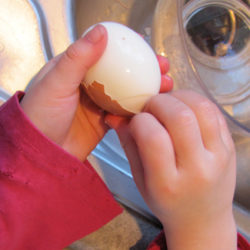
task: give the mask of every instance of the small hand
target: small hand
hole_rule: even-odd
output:
[[[65,52],[51,60],[38,74],[35,78],[31,86],[22,100],[21,105],[24,111],[37,128],[45,134],[50,139],[81,160],[84,160],[102,138],[107,130],[107,125],[103,122],[104,114],[86,95],[81,87],[81,83],[88,69],[97,62],[105,49],[107,41],[107,33],[105,28],[101,25],[97,25],[94,29],[89,32],[86,36],[81,38],[70,46]]]
[[[190,91],[179,91],[169,94],[161,94],[152,98],[147,105],[144,112],[134,116],[130,122],[120,118],[108,117],[108,122],[111,127],[115,128],[127,155],[135,181],[144,199],[155,214],[163,224],[169,249],[203,249],[236,249],[236,230],[232,212],[232,203],[235,186],[236,166],[234,145],[223,116],[215,105],[204,97]]]

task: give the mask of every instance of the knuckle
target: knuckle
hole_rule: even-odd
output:
[[[233,156],[234,158],[234,153],[229,151],[229,150],[225,148],[219,152],[221,153],[219,155],[218,153],[217,164],[221,169],[227,169],[227,167],[231,164],[229,164],[232,159]]]
[[[232,139],[230,138],[229,142],[228,145],[229,143],[228,147],[228,151],[229,155],[234,156],[236,155],[236,149],[235,144],[234,144]]]
[[[65,54],[64,54],[66,58],[67,59],[71,61],[72,61],[76,60],[79,56],[79,53],[78,52],[75,44],[71,44],[67,49],[65,52]]]
[[[199,185],[200,187],[204,187],[212,185],[214,183],[214,179],[212,174],[211,171],[210,171],[205,168],[200,168],[200,169],[197,174],[197,178],[199,179]]]
[[[166,195],[174,197],[180,193],[178,188],[176,184],[175,186],[172,182],[172,184],[169,183],[165,185],[162,188],[161,193],[168,194]]]
[[[230,155],[228,150],[225,149],[227,148],[223,148],[223,150],[221,150],[220,157],[220,163],[221,161],[223,165],[224,164],[227,163]]]
[[[214,160],[215,160],[213,155],[212,154],[209,158],[211,159],[203,159],[202,161],[195,165],[194,166],[195,171],[192,173],[194,173],[194,177],[196,180],[200,188],[210,186],[214,181],[214,177],[212,169],[212,167],[210,167],[214,164]]]
[[[159,181],[160,182],[150,181],[152,180],[151,178],[147,178],[145,187],[146,191],[146,193],[151,193],[152,191],[154,192],[154,196],[159,196],[159,194],[163,194],[168,196],[169,198],[171,197],[175,197],[179,194],[181,193],[182,187],[178,181],[174,180],[173,180],[169,178],[168,181],[163,181],[165,182]]]
[[[180,124],[182,126],[193,126],[193,125],[196,121],[194,113],[191,110],[187,109],[180,109],[178,113]]]
[[[58,61],[58,57],[52,57],[54,58],[50,59],[49,63],[52,67],[56,65]]]
[[[204,115],[205,115],[210,118],[216,118],[216,115],[215,104],[214,104],[210,101],[206,99],[202,99],[204,100],[200,101],[199,105],[198,109],[199,107],[200,112]]]
[[[167,96],[165,95],[167,94],[160,94],[156,95],[150,98],[150,99],[147,103],[144,109],[146,111],[150,111],[154,109],[155,107],[159,107],[160,106],[165,105]]]

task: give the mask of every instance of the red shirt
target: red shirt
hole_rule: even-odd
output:
[[[23,112],[19,104],[19,99],[24,95],[20,92],[0,107],[0,249],[17,250],[41,249],[52,250],[62,249],[75,241],[96,230],[116,216],[121,213],[122,209],[115,201],[104,183],[87,161],[83,163],[56,145],[35,128]],[[162,233],[148,248],[152,250],[166,249],[166,242]],[[250,250],[249,244],[243,238],[239,237],[238,245],[239,249]]]

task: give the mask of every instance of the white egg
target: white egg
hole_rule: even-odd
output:
[[[108,35],[107,47],[99,60],[88,72],[83,83],[87,92],[94,102],[102,108],[112,113],[120,115],[125,115],[134,114],[140,112],[151,97],[159,93],[161,81],[161,77],[160,68],[155,53],[145,40],[138,34],[129,28],[121,24],[112,22],[102,22],[101,24],[106,28]]]

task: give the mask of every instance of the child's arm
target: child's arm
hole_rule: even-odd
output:
[[[66,152],[38,131],[23,112],[18,101],[24,95],[20,93],[13,97],[0,108],[0,250],[11,249],[25,250],[29,249],[44,250],[60,250],[79,239],[99,228],[121,212],[120,208],[103,182],[87,161],[83,163]]]
[[[0,107],[0,249],[12,249],[25,250],[29,249],[46,250],[62,249],[74,241],[96,230],[121,212],[121,208],[114,200],[106,186],[91,166],[87,163],[78,160],[85,160],[87,155],[96,145],[102,137],[107,129],[103,121],[104,114],[86,97],[81,94],[81,104],[79,100],[79,86],[86,70],[98,60],[105,47],[107,37],[104,30],[100,27],[93,33],[78,40],[63,54],[49,62],[36,77],[32,86],[26,94],[18,93]],[[65,152],[61,147],[72,154]]]
[[[205,98],[193,92],[187,91],[180,91],[169,94],[162,94],[155,97],[149,102],[144,112],[135,116],[128,126],[125,120],[106,118],[109,124],[116,128],[129,159],[136,184],[148,205],[163,224],[169,250],[205,250],[217,249],[224,250],[236,249],[237,236],[235,223],[232,212],[232,204],[235,185],[235,173],[236,169],[234,145],[227,127],[225,120],[215,105]]]
[[[0,108],[0,249],[60,249],[100,227],[121,212],[121,208],[115,201],[107,188],[92,167],[86,162],[82,163],[91,151],[103,137],[108,128],[104,121],[105,113],[96,106],[81,89],[80,84],[87,70],[98,60],[105,48],[107,40],[107,35],[104,27],[98,25],[95,29],[71,45],[64,53],[53,59],[38,73],[26,94],[19,92]],[[161,58],[161,68],[166,73],[167,61]],[[171,85],[171,79],[162,77],[166,84],[162,91]]]

